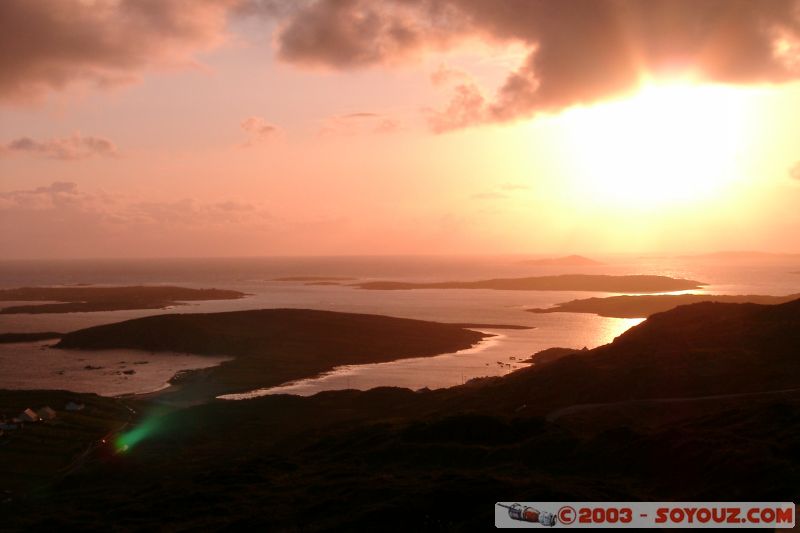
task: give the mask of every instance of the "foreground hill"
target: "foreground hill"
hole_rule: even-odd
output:
[[[500,380],[489,380],[473,394],[461,394],[453,399],[472,406],[491,394],[493,404],[504,409],[516,409],[523,405],[539,414],[564,405],[611,402],[639,399],[739,394],[800,388],[800,299],[778,305],[703,303],[678,307],[674,310],[653,315],[643,323],[632,328],[607,345],[565,356],[545,365],[519,370]]]
[[[382,530],[435,529],[470,531],[493,526],[494,502],[503,499],[530,501],[680,500],[685,501],[795,501],[800,494],[800,300],[774,306],[710,303],[684,306],[656,315],[604,347],[563,355],[544,365],[450,389],[428,392],[383,388],[365,392],[349,391],[322,393],[310,398],[280,396],[237,402],[216,402],[160,416],[158,425],[146,420],[141,426],[160,428],[125,454],[100,458],[45,492],[16,502],[10,526],[101,527],[112,509],[116,527],[169,529],[257,527],[281,530],[372,529],[379,523]]]
[[[373,315],[297,309],[267,309],[263,310],[200,314],[177,314],[159,315],[88,328],[64,335],[56,347],[66,349],[113,349],[120,348],[191,353],[201,355],[226,355],[235,358],[219,366],[186,373],[181,376],[182,394],[209,397],[227,393],[244,392],[322,373],[340,365],[385,362],[403,358],[427,356],[457,351],[472,346],[487,335],[455,325]]]
[[[237,291],[216,289],[198,289],[170,286],[119,286],[111,287],[89,286],[60,286],[58,287],[26,287],[10,289],[0,289],[0,301],[39,301],[60,303],[27,304],[7,307],[0,309],[1,314],[24,313],[32,314],[51,313],[86,312],[143,309],[158,309],[178,305],[183,301],[217,300],[238,299],[248,295]]]
[[[703,302],[744,303],[755,303],[773,305],[787,302],[800,298],[800,294],[794,294],[786,296],[737,295],[681,294],[679,295],[626,295],[597,298],[578,299],[558,304],[552,307],[546,308],[530,309],[529,312],[538,313],[570,312],[575,313],[591,313],[606,317],[627,318],[645,318],[655,313],[667,311],[681,305]]]
[[[703,282],[652,275],[626,275],[622,276],[606,275],[567,274],[567,275],[495,279],[475,281],[457,281],[422,283],[383,281],[366,282],[355,285],[359,288],[373,290],[449,289],[533,290],[580,291],[606,292],[650,293],[697,289],[703,286]]]

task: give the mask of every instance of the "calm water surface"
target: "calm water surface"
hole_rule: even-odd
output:
[[[155,314],[209,312],[270,308],[303,308],[378,314],[443,322],[524,325],[535,329],[521,330],[480,328],[494,335],[473,348],[452,354],[369,365],[339,367],[329,374],[238,397],[275,393],[310,394],[324,390],[395,385],[414,389],[448,387],[475,377],[505,374],[523,365],[518,361],[548,347],[594,347],[608,342],[641,320],[605,318],[587,314],[562,313],[535,314],[524,311],[577,298],[608,296],[603,293],[548,291],[432,290],[392,291],[366,291],[347,286],[310,286],[302,283],[273,281],[276,277],[309,275],[354,277],[359,281],[381,279],[417,281],[461,280],[579,273],[598,274],[657,274],[698,280],[709,284],[703,291],[718,294],[782,294],[800,293],[800,261],[717,262],[658,258],[608,258],[609,265],[576,268],[531,266],[522,264],[519,257],[453,258],[397,257],[392,258],[289,258],[123,261],[0,262],[0,286],[90,283],[103,284],[166,284],[233,289],[251,294],[242,300],[194,302],[173,309],[32,315],[18,314],[0,315],[0,332],[67,331]],[[219,363],[221,358],[125,351],[67,351],[45,348],[46,342],[0,345],[0,388],[56,388],[110,395],[149,391],[162,387],[175,372]],[[148,364],[130,365],[139,360]]]

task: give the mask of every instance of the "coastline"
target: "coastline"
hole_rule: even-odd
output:
[[[412,388],[385,383],[364,389],[356,387],[337,388],[332,381],[356,377],[360,373],[368,373],[374,369],[385,368],[390,365],[428,361],[444,358],[468,355],[484,351],[501,340],[505,336],[485,330],[472,329],[486,335],[470,347],[451,352],[422,357],[409,357],[388,361],[355,365],[340,365],[328,371],[269,387],[264,387],[247,392],[219,395],[215,399],[227,401],[237,401],[257,398],[269,395],[286,394],[304,396],[310,396],[327,391],[350,390],[358,390],[362,391],[384,386],[404,388],[411,390],[428,389],[428,386]],[[315,387],[316,384],[322,384],[322,387]],[[496,329],[503,329],[502,325]]]

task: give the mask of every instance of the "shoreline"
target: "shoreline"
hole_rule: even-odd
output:
[[[451,357],[484,351],[492,345],[501,340],[504,336],[487,331],[475,330],[486,335],[472,346],[460,350],[422,357],[409,357],[375,363],[368,363],[356,365],[342,365],[335,367],[329,371],[280,384],[275,386],[260,388],[245,392],[220,395],[214,398],[218,400],[229,401],[239,401],[257,398],[270,395],[284,394],[298,396],[311,396],[324,392],[333,392],[345,390],[358,390],[362,391],[371,389],[347,388],[348,389],[326,388],[307,394],[288,392],[282,392],[282,389],[290,389],[303,386],[308,383],[346,377],[355,371],[407,362],[428,360],[447,357]],[[369,388],[386,387],[395,387],[404,388],[412,391],[427,388],[427,386],[415,388],[384,384]]]

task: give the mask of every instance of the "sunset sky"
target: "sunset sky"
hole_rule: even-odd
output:
[[[678,253],[736,249],[800,252],[800,6],[796,1],[698,0],[583,1],[489,0],[338,0],[307,2],[240,0],[5,0],[0,3],[0,244],[4,258],[23,258],[460,253]]]

